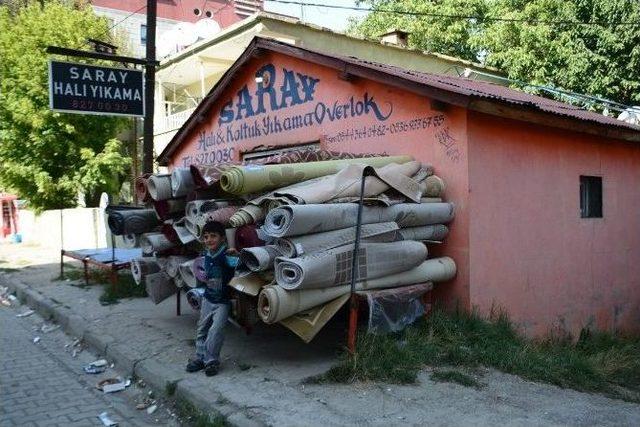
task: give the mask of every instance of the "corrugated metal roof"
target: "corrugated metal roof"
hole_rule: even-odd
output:
[[[377,70],[422,84],[466,96],[496,100],[518,105],[531,107],[549,113],[577,119],[584,120],[606,125],[610,125],[640,131],[640,127],[573,105],[531,94],[507,87],[488,82],[468,79],[460,77],[448,76],[408,70],[395,66],[362,60],[354,57],[339,57],[339,59],[351,64],[377,69]]]

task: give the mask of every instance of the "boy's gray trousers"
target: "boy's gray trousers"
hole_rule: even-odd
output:
[[[200,317],[197,324],[196,339],[196,356],[206,364],[212,363],[220,365],[219,358],[224,336],[224,329],[228,319],[230,307],[229,303],[216,304],[209,302],[206,298],[202,298],[200,313]]]

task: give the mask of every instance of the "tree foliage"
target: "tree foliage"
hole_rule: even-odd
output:
[[[105,39],[109,34],[106,20],[96,17],[90,8],[73,8],[57,1],[49,1],[42,6],[35,2],[11,11],[5,6],[0,7],[0,138],[0,185],[27,199],[32,207],[37,210],[75,206],[78,192],[83,191],[91,201],[102,191],[117,193],[130,161],[123,153],[123,144],[114,137],[123,126],[123,119],[108,117],[52,112],[49,108],[47,55],[44,48],[49,45],[86,48],[86,38]]]
[[[410,45],[427,51],[442,53],[473,61],[481,61],[504,71],[509,78],[539,85],[547,85],[580,93],[596,95],[629,105],[640,102],[640,2],[635,0],[389,0],[371,0],[361,2],[376,9],[407,11],[449,16],[425,16],[373,12],[349,29],[353,33],[374,38],[392,27],[410,32]],[[621,22],[634,22],[639,25],[617,24]]]

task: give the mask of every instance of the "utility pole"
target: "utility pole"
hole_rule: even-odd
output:
[[[146,49],[145,82],[145,110],[143,136],[143,173],[153,173],[153,139],[154,127],[153,123],[154,115],[155,71],[156,63],[156,48],[155,44],[156,34],[157,0],[147,0]]]

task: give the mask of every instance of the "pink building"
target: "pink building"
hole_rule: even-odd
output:
[[[454,257],[459,273],[451,283],[439,285],[435,296],[445,303],[488,313],[492,308],[504,308],[529,335],[543,334],[553,328],[576,334],[584,327],[612,330],[640,330],[640,194],[635,184],[640,181],[640,127],[571,106],[484,82],[416,72],[347,57],[338,57],[257,37],[201,103],[159,157],[159,164],[173,166],[239,160],[275,151],[310,146],[339,151],[409,154],[432,165],[447,184],[445,199],[456,203],[457,211],[449,238],[436,252]]]

